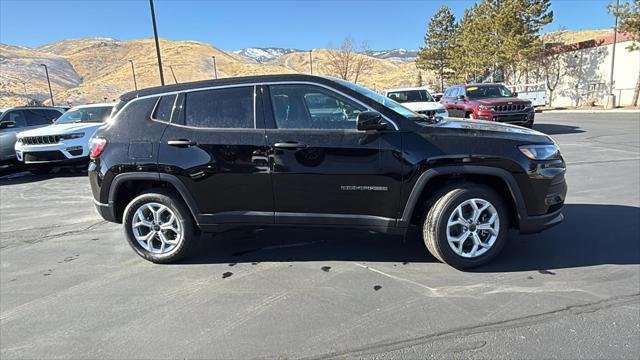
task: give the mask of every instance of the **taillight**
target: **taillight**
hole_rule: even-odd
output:
[[[89,154],[90,158],[95,158],[99,157],[102,153],[107,142],[107,140],[102,138],[92,138],[89,145]]]

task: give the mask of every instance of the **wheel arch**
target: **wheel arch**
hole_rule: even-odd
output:
[[[109,203],[113,208],[115,218],[117,222],[121,222],[124,210],[131,200],[146,190],[161,187],[173,192],[181,198],[187,206],[194,220],[197,223],[199,212],[197,204],[183,183],[174,175],[145,172],[139,173],[125,173],[117,175],[112,182],[109,192],[108,199]]]
[[[509,213],[512,226],[518,228],[521,214],[526,214],[526,209],[520,189],[515,179],[508,171],[499,168],[482,166],[462,165],[464,166],[445,166],[437,168],[429,169],[420,175],[413,188],[405,205],[399,225],[405,227],[416,223],[416,219],[421,216],[429,206],[428,201],[432,196],[445,187],[457,183],[470,182],[488,186],[504,197]]]

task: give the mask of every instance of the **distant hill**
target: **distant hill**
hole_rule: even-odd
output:
[[[29,48],[0,44],[0,107],[24,104],[30,98],[35,98],[48,102],[49,96],[44,69],[40,64],[48,64],[54,96],[57,104],[76,104],[116,100],[120,94],[134,89],[130,60],[134,62],[138,88],[157,86],[159,81],[154,42],[150,39],[124,41],[108,38],[89,38],[59,41],[36,48]],[[171,66],[178,82],[183,82],[214,78],[212,55],[216,57],[218,77],[283,73],[310,72],[308,52],[295,49],[273,48],[249,48],[231,52],[223,51],[209,44],[195,41],[178,41],[160,40],[166,84],[174,83]],[[373,57],[373,69],[359,79],[359,83],[380,90],[390,87],[413,85],[418,72],[411,58],[411,52],[401,49],[382,51],[373,51],[364,56]],[[316,48],[313,52],[314,74],[333,75],[326,66],[328,50]],[[423,72],[423,79],[435,81],[434,78]]]

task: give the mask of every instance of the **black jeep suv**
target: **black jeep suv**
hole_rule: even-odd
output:
[[[411,225],[421,226],[426,247],[436,258],[457,268],[476,266],[494,258],[506,244],[509,227],[524,233],[538,232],[562,221],[561,211],[566,192],[564,160],[552,139],[542,133],[516,126],[481,121],[426,119],[378,93],[342,80],[304,75],[271,75],[185,83],[130,92],[122,96],[110,119],[92,138],[89,176],[97,210],[106,220],[123,223],[128,242],[139,255],[153,262],[166,263],[181,259],[195,246],[198,230],[216,232],[239,226],[299,226],[352,227],[404,234]]]

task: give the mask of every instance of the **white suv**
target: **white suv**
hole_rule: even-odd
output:
[[[92,104],[74,107],[61,116],[51,125],[45,127],[18,133],[15,149],[17,159],[26,164],[31,165],[28,170],[34,173],[47,173],[56,165],[86,161],[89,155],[89,141],[95,132],[111,114],[114,104]]]
[[[426,87],[415,87],[411,88],[400,88],[385,90],[384,95],[389,98],[392,99],[413,111],[426,116],[449,117],[448,113],[445,107],[438,102],[436,102]]]

